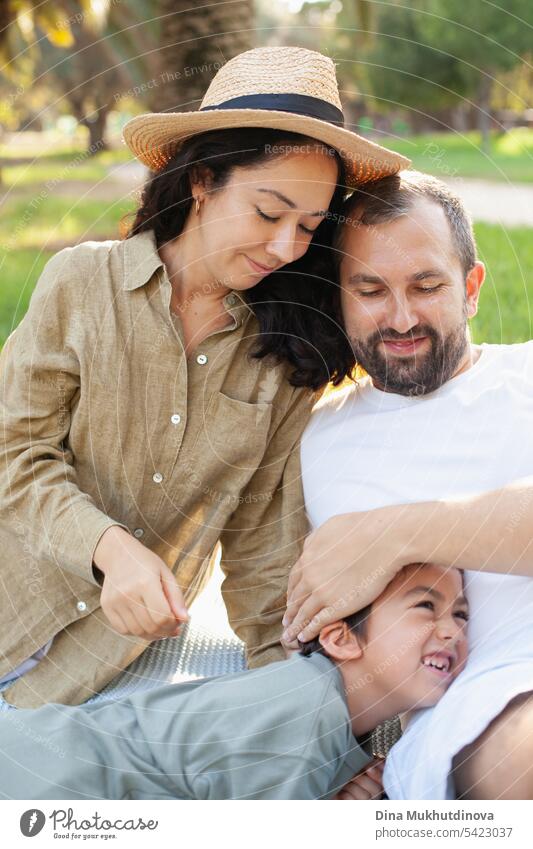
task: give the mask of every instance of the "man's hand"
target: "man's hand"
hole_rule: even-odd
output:
[[[362,513],[343,514],[331,518],[307,538],[300,558],[289,575],[287,609],[283,621],[284,628],[283,641],[286,646],[293,646],[296,639],[307,641],[316,637],[322,627],[357,611],[374,601],[402,566],[415,561],[409,546],[416,533],[410,531],[410,523],[406,520],[413,515],[416,504],[383,508]]]
[[[365,770],[359,773],[345,785],[334,798],[336,800],[365,800],[380,799],[383,794],[383,788],[382,779],[384,764],[384,759],[371,765]]]
[[[104,576],[101,598],[101,606],[112,628],[120,634],[136,636],[149,640],[178,635],[181,624],[189,619],[182,594],[171,571],[161,559],[123,529],[114,525],[102,535],[94,554],[94,563]]]

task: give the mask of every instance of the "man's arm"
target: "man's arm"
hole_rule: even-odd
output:
[[[371,603],[383,590],[398,570],[408,563],[430,562],[472,570],[521,575],[533,577],[533,477],[527,477],[494,491],[450,500],[386,507],[363,513],[349,513],[333,517],[308,537],[302,555],[291,571],[288,592],[288,607],[284,623],[288,629],[284,639],[290,642],[300,633],[303,640],[313,639],[323,626]]]

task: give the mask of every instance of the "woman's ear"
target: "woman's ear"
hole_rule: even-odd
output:
[[[321,645],[331,659],[339,662],[359,659],[363,653],[362,643],[359,635],[351,630],[343,619],[322,628],[318,638]]]
[[[192,167],[190,174],[190,180],[193,197],[197,197],[201,202],[210,190],[213,182],[213,172],[206,166],[201,165]]]

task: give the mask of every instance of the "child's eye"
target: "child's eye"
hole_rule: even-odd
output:
[[[424,607],[427,609],[434,610],[434,604],[432,601],[428,600],[424,600],[416,604],[415,607]]]
[[[279,218],[273,217],[268,216],[259,209],[259,207],[255,207],[256,210],[259,216],[263,219],[267,221],[274,222],[279,220]]]
[[[461,611],[456,611],[454,615],[457,616],[467,622],[469,621],[469,616],[468,612],[464,610],[459,610]]]

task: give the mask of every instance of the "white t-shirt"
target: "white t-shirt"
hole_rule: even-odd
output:
[[[533,474],[533,342],[514,345],[482,345],[480,357],[473,366],[427,396],[413,398],[379,391],[367,377],[357,385],[326,396],[316,407],[302,441],[302,472],[307,511],[313,528],[340,513],[362,511],[385,506],[465,496],[497,489],[508,483]],[[470,608],[469,638],[470,652],[467,666],[435,708],[418,711],[387,759],[384,782],[388,797],[398,799],[439,799],[455,797],[449,773],[453,755],[476,738],[515,695],[533,689],[533,578],[470,571],[465,576]],[[520,522],[520,503],[511,522]]]

